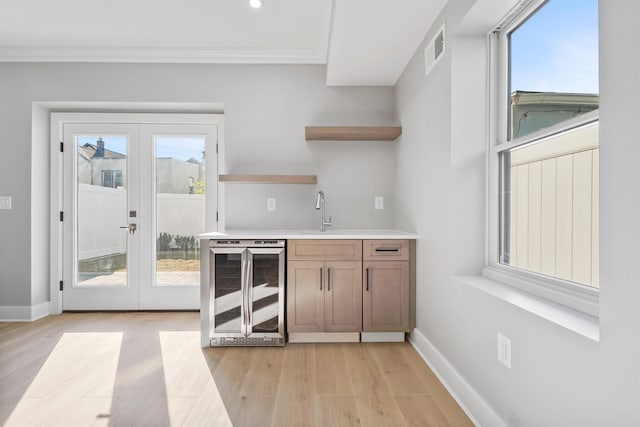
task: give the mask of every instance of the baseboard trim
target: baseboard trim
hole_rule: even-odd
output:
[[[31,322],[47,316],[50,314],[49,306],[50,306],[49,301],[30,306],[0,306],[0,321],[7,322]]]
[[[361,332],[361,342],[405,342],[405,332]]]
[[[302,333],[298,332],[290,332],[288,335],[288,342],[293,343],[326,343],[349,342],[360,342],[360,333],[356,332],[326,332],[312,333],[306,332]]]
[[[50,303],[51,302],[47,301],[33,306],[31,306],[31,321],[33,321],[46,317],[50,315]]]
[[[478,393],[438,350],[418,329],[414,329],[409,336],[409,341],[467,415],[476,426],[493,427],[507,427],[507,425]]]

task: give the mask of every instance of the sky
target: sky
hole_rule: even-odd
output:
[[[511,93],[517,90],[548,92],[586,93],[598,94],[598,0],[551,0],[534,15],[511,34]]]
[[[156,157],[170,157],[186,161],[191,158],[202,160],[202,153],[204,149],[205,138],[201,137],[157,137],[155,141],[156,143]],[[78,146],[88,143],[95,145],[99,136],[105,143],[105,148],[122,154],[127,154],[126,137],[119,135],[97,135],[93,136],[82,136],[78,137]]]

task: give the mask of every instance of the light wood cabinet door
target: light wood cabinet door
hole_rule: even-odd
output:
[[[324,332],[324,292],[325,284],[324,261],[288,261],[287,311],[287,328],[289,332]]]
[[[288,246],[288,260],[306,260],[325,261],[329,260],[362,261],[362,240],[335,240],[313,239],[311,240],[290,240]]]
[[[329,332],[360,332],[362,327],[362,263],[346,261],[326,261],[325,266],[326,270],[326,285],[324,295],[325,324],[324,331]]]
[[[364,274],[363,301],[363,332],[409,332],[409,293],[410,287],[409,262],[379,261],[377,262],[365,262],[363,266]]]

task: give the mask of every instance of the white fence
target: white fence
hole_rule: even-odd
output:
[[[127,192],[123,189],[116,189],[79,183],[78,196],[78,232],[79,256],[80,260],[122,253],[126,252],[127,236],[127,231],[118,227],[128,225],[126,205]],[[204,222],[205,196],[200,194],[175,194],[159,193],[157,197],[157,236],[162,232],[183,236],[195,236],[200,233],[204,232]]]
[[[157,196],[157,236],[162,232],[183,236],[194,236],[205,232],[205,196],[201,194],[185,194],[159,193]]]
[[[511,160],[510,265],[595,287],[599,286],[599,152],[598,125],[594,125],[512,152]]]

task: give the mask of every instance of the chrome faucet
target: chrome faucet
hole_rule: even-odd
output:
[[[317,197],[315,208],[317,210],[321,210],[321,226],[320,231],[322,232],[326,231],[326,226],[331,226],[332,224],[331,215],[328,221],[325,220],[325,199],[323,191],[319,191]]]

